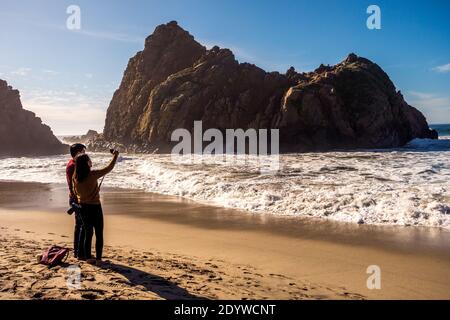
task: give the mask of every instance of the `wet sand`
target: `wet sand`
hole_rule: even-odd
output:
[[[64,280],[64,267],[56,271],[48,270],[47,279],[36,278],[43,266],[35,264],[33,254],[51,243],[70,244],[74,219],[66,214],[67,193],[65,185],[7,182],[0,182],[0,220],[2,249],[0,249],[0,297],[47,298],[107,298],[158,299],[162,298],[271,299],[450,299],[450,232],[444,230],[407,227],[381,227],[252,214],[200,204],[184,199],[136,191],[104,188],[102,198],[105,215],[105,259],[110,261],[103,270],[81,263],[82,273],[95,278],[90,281],[83,281],[84,290],[68,290]],[[381,269],[381,289],[369,290],[365,284],[369,275],[365,272],[369,265],[378,265]],[[16,263],[11,263],[13,249],[24,251]],[[17,287],[32,280],[37,281],[30,290],[27,286]],[[8,273],[14,268],[20,268],[19,275]],[[77,263],[73,258],[69,263]],[[43,289],[47,285],[53,289]]]

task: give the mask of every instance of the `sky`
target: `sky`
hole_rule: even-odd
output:
[[[59,135],[81,134],[92,128],[102,132],[107,108],[114,92],[118,87],[129,59],[144,47],[144,40],[160,24],[175,20],[206,47],[217,45],[231,49],[240,62],[250,62],[268,71],[284,72],[292,65],[299,71],[311,71],[321,64],[336,64],[352,52],[376,62],[385,70],[408,102],[424,113],[430,123],[450,123],[450,1],[351,0],[339,1],[281,0],[213,1],[205,0],[123,1],[101,0],[92,1],[70,0],[0,0],[0,77],[20,91],[23,107],[34,112]],[[371,5],[377,5],[381,11],[381,29],[368,29],[366,22],[370,15],[366,9]],[[80,7],[80,30],[68,30],[66,23],[69,16],[67,9],[71,4]]]

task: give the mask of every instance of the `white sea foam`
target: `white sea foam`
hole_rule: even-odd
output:
[[[151,192],[187,197],[198,201],[260,213],[317,217],[356,223],[424,226],[450,229],[450,139],[437,141],[414,140],[404,148],[394,150],[292,154],[280,156],[280,171],[275,174],[260,174],[260,158],[246,156],[238,157],[235,163],[226,162],[218,156],[201,156],[199,162],[173,162],[169,155],[125,155],[105,181],[105,185],[119,187],[141,189]],[[0,180],[10,180],[65,183],[65,166],[68,158],[61,156],[32,158],[12,158],[0,160]],[[95,166],[105,165],[111,155],[101,154],[91,154]]]

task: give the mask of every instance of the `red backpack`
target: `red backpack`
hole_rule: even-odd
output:
[[[70,249],[62,247],[56,246],[51,246],[39,257],[38,262],[42,264],[47,265],[50,267],[52,267],[60,264],[66,260],[69,254]]]

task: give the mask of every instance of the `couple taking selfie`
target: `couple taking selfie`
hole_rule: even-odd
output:
[[[99,185],[98,180],[113,170],[117,160],[119,152],[116,150],[110,150],[113,156],[111,161],[104,169],[93,170],[90,157],[85,153],[86,147],[82,144],[74,144],[69,148],[72,158],[67,165],[66,170],[66,176],[69,189],[69,203],[71,207],[68,212],[70,214],[74,212],[75,216],[74,249],[74,256],[80,260],[84,260],[91,264],[101,266],[102,262],[103,242],[103,213],[100,198],[100,192],[101,182]],[[91,254],[91,248],[94,231],[96,240],[95,251],[95,259]]]

